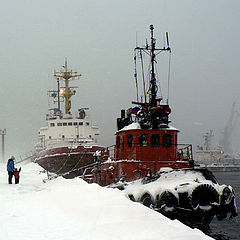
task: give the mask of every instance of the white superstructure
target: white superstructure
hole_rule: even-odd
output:
[[[96,136],[99,135],[99,130],[98,126],[93,125],[89,115],[87,113],[88,108],[82,108],[78,109],[78,114],[75,118],[71,112],[71,98],[77,92],[72,89],[77,87],[70,87],[70,81],[79,79],[78,78],[82,75],[67,68],[67,62],[65,59],[65,64],[60,71],[55,71],[54,75],[57,79],[58,87],[57,91],[49,91],[49,97],[52,97],[54,99],[53,103],[58,103],[58,107],[50,109],[50,113],[46,115],[46,120],[47,126],[40,128],[38,133],[39,141],[36,146],[36,151],[40,151],[60,147],[69,147],[73,148],[81,145],[86,148],[91,146],[96,145]],[[64,102],[64,114],[61,109],[60,102]],[[60,87],[60,80],[64,82],[64,86]]]
[[[97,140],[96,136],[100,134],[98,126],[93,125],[90,116],[86,112],[87,109],[79,109],[79,115],[76,117],[74,117],[70,114],[66,114],[62,117],[54,115],[47,115],[47,126],[40,128],[38,134],[39,138],[39,142],[36,146],[36,150],[41,150],[51,148],[53,147],[70,146],[77,144],[90,145],[96,144]]]

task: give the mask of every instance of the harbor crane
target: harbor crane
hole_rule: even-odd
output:
[[[223,136],[221,140],[220,141],[220,145],[221,145],[223,149],[225,154],[230,154],[232,153],[231,144],[231,139],[232,135],[237,123],[238,117],[239,119],[240,114],[235,108],[236,103],[234,102],[233,102],[230,116],[223,130]]]

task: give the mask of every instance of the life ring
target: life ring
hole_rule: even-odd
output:
[[[165,112],[168,116],[171,112],[171,109],[168,107],[166,109],[165,107]]]
[[[165,108],[162,106],[157,106],[155,109],[154,107],[153,114],[162,113],[164,110],[165,114],[169,115],[171,113],[171,109],[169,107],[165,107]]]
[[[163,110],[163,107],[161,106],[156,106],[158,107],[154,108],[153,113],[154,113],[160,110]]]

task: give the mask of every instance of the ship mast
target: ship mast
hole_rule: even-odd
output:
[[[157,97],[157,91],[158,89],[156,81],[155,67],[156,59],[156,55],[163,51],[166,51],[171,52],[171,50],[169,46],[168,35],[167,31],[166,33],[167,47],[160,48],[156,48],[156,40],[154,37],[154,29],[153,25],[150,25],[150,29],[151,39],[150,47],[147,42],[145,47],[136,47],[135,50],[140,52],[140,55],[142,51],[146,53],[150,56],[150,62],[151,66],[150,75],[149,97],[149,103],[144,102],[152,107],[156,107],[158,103],[158,101],[159,101],[163,100],[160,98],[159,100]],[[142,105],[142,103],[133,102],[133,103]]]
[[[69,86],[70,79],[71,80],[77,80],[81,75],[82,74],[77,74],[77,72],[73,72],[73,71],[68,69],[67,64],[67,59],[65,59],[65,65],[63,66],[63,70],[61,70],[57,72],[55,71],[54,75],[57,79],[60,78],[64,81],[65,85],[64,89],[60,90],[60,91],[63,96],[65,100],[65,114],[71,114],[70,109],[71,111],[71,98],[74,94],[75,96],[76,91],[71,89],[73,88]],[[59,92],[58,95],[59,97]]]
[[[151,60],[151,71],[150,88],[150,92],[149,101],[152,106],[157,106],[156,96],[157,92],[156,80],[154,64],[155,64],[155,50],[156,50],[155,46],[156,40],[153,35],[153,31],[154,29],[153,25],[150,25],[151,37],[151,48],[150,52]]]
[[[127,110],[127,115],[125,115],[125,110],[121,110],[121,118],[117,118],[117,126],[118,130],[122,129],[135,121],[139,123],[141,129],[153,129],[168,128],[169,121],[168,117],[171,112],[168,103],[168,97],[167,100],[167,104],[160,104],[162,97],[157,97],[158,88],[157,83],[155,71],[156,67],[156,56],[162,52],[167,52],[171,53],[171,50],[169,46],[168,34],[166,31],[166,41],[163,48],[156,48],[156,40],[154,37],[154,29],[153,25],[150,25],[150,44],[149,46],[146,40],[146,45],[142,47],[136,46],[134,50],[135,51],[134,58],[135,71],[134,75],[136,84],[137,92],[137,102],[132,101],[132,103],[140,106],[140,108],[138,107],[131,108]],[[144,102],[141,96],[141,102],[139,101],[138,92],[137,56],[139,56],[140,60],[140,65],[142,74],[142,82],[141,86],[144,94]],[[149,74],[149,87],[146,91],[145,79],[146,79],[144,68],[146,65],[143,61],[143,53],[144,53],[150,57]],[[169,76],[168,78],[168,87],[169,85]]]

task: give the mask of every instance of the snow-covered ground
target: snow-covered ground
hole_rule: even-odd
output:
[[[158,213],[138,203],[132,202],[125,197],[124,193],[116,189],[110,189],[101,187],[96,184],[89,184],[78,178],[67,180],[62,178],[58,178],[44,183],[46,175],[38,165],[33,163],[29,163],[24,165],[21,165],[22,169],[20,181],[18,185],[7,183],[7,173],[5,164],[0,164],[0,240],[85,240],[170,240],[203,240],[212,239],[196,229],[192,229],[184,225],[176,220],[172,221]]]

